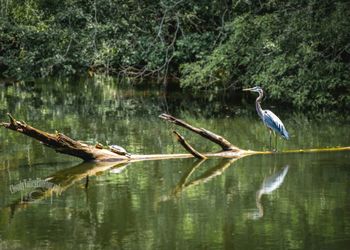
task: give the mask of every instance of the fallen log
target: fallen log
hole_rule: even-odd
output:
[[[160,115],[160,118],[175,124],[202,136],[204,138],[221,146],[222,151],[218,152],[200,153],[187,143],[181,135],[177,133],[177,138],[183,147],[190,153],[184,154],[153,154],[143,155],[131,154],[128,156],[118,154],[98,145],[89,145],[71,138],[61,133],[57,132],[55,134],[46,132],[33,127],[22,121],[18,121],[10,114],[8,114],[10,122],[6,122],[0,123],[1,126],[36,139],[44,145],[54,149],[57,152],[77,157],[85,161],[102,161],[116,162],[125,161],[130,162],[150,160],[176,159],[181,158],[188,158],[195,157],[204,159],[205,158],[217,157],[222,158],[232,158],[236,159],[251,155],[260,154],[272,154],[277,152],[265,151],[254,151],[241,149],[235,146],[223,137],[205,129],[192,126],[184,121],[167,114]],[[341,151],[350,150],[350,147],[338,147],[334,148],[288,150],[277,153],[303,153],[312,152],[335,151]]]
[[[6,128],[23,134],[33,138],[37,140],[46,146],[53,148],[57,152],[77,157],[82,159],[85,161],[90,161],[94,160],[99,161],[116,161],[125,159],[128,157],[124,156],[118,155],[108,150],[96,148],[95,146],[90,145],[74,140],[63,134],[57,132],[53,134],[42,131],[29,125],[22,121],[18,121],[10,114],[8,114],[10,121],[9,123],[1,123],[2,126]]]
[[[188,129],[219,145],[223,148],[223,151],[214,153],[200,153],[187,143],[183,137],[179,133],[175,132],[176,137],[180,143],[190,154],[156,154],[144,155],[130,154],[130,156],[121,155],[104,148],[99,145],[89,145],[69,137],[61,133],[57,132],[54,134],[43,131],[33,127],[22,121],[18,121],[10,114],[8,114],[10,122],[3,122],[0,125],[6,128],[36,139],[44,145],[54,149],[57,152],[77,157],[85,161],[109,161],[113,162],[124,161],[126,160],[132,162],[136,161],[169,159],[186,158],[196,157],[202,159],[212,157],[237,158],[256,153],[255,151],[243,150],[233,145],[223,137],[219,136],[212,132],[204,129],[200,129],[188,124],[185,122],[169,115],[163,114],[160,117],[166,120]]]

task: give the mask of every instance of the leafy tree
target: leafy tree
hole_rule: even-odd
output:
[[[349,72],[350,52],[350,34],[347,30],[350,23],[350,5],[344,1],[267,1],[259,6],[252,6],[247,10],[239,6],[233,12],[239,14],[233,21],[226,25],[227,38],[208,56],[193,63],[183,64],[181,69],[182,75],[182,86],[198,89],[207,88],[212,89],[226,87],[233,83],[236,87],[258,85],[263,86],[269,93],[271,98],[288,103],[300,108],[316,108],[320,107],[345,108],[350,104],[349,86],[350,78]]]
[[[181,87],[197,90],[217,90],[233,86],[239,88],[243,86],[260,85],[266,89],[272,99],[302,108],[319,108],[344,109],[350,105],[349,85],[350,35],[348,29],[350,22],[350,6],[347,0],[332,0],[263,0],[257,1],[243,0],[189,1],[161,0],[157,1],[121,0],[116,1],[104,0],[64,0],[59,2],[51,0],[10,0],[1,2],[0,13],[0,72],[2,77],[24,80],[55,75],[65,75],[100,72],[111,74],[121,74],[133,78],[156,77],[163,80],[173,77],[180,78]]]

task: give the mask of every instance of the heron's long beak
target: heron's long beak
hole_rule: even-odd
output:
[[[247,89],[243,89],[243,91],[250,91],[254,88],[245,88]]]

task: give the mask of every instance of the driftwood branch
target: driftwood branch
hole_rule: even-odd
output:
[[[50,133],[40,130],[29,125],[24,122],[17,121],[14,117],[8,114],[10,122],[0,123],[0,125],[6,128],[28,136],[37,140],[46,146],[53,148],[57,152],[77,157],[82,159],[85,161],[127,161],[132,162],[136,161],[169,159],[198,157],[199,158],[215,157],[234,158],[239,158],[253,153],[254,151],[241,150],[231,144],[224,138],[204,129],[199,129],[188,124],[187,123],[169,115],[162,115],[162,118],[167,117],[175,123],[187,128],[194,132],[199,134],[208,139],[222,146],[226,150],[215,153],[200,153],[190,146],[180,134],[177,134],[179,141],[190,154],[162,154],[140,155],[131,154],[131,156],[120,155],[102,147],[98,147],[94,145],[89,145],[71,138],[61,133]]]
[[[60,153],[66,154],[80,158],[86,161],[90,161],[95,160],[99,161],[110,160],[122,160],[127,158],[127,157],[116,154],[108,150],[95,148],[94,146],[85,144],[78,141],[74,140],[67,136],[61,133],[56,132],[55,134],[48,133],[35,128],[23,122],[18,121],[9,114],[8,114],[10,121],[9,123],[1,123],[2,126],[8,129],[24,134],[37,140],[44,144],[44,145],[52,148],[56,151]]]
[[[182,120],[176,118],[168,114],[161,114],[159,117],[165,120],[187,129],[202,136],[203,137],[217,144],[222,147],[223,151],[237,151],[241,150],[237,147],[233,145],[227,140],[221,136],[214,133],[203,128],[198,128],[191,125]]]
[[[132,162],[138,161],[171,159],[196,157],[201,158],[217,157],[222,158],[232,158],[236,159],[251,155],[260,154],[273,154],[276,152],[264,151],[254,151],[241,149],[233,145],[227,140],[225,138],[205,129],[192,126],[184,121],[167,114],[162,114],[160,117],[165,120],[185,128],[221,146],[223,151],[212,153],[200,153],[190,146],[180,134],[177,134],[179,141],[190,154],[152,154],[140,155],[132,154],[129,156],[119,154],[99,146],[89,145],[73,139],[61,133],[50,133],[40,130],[29,125],[22,121],[18,121],[8,113],[10,122],[0,123],[0,125],[6,128],[31,137],[37,140],[46,146],[53,148],[57,152],[77,157],[87,161]],[[279,153],[304,153],[311,152],[334,151],[341,151],[350,150],[350,147],[339,147],[335,148],[313,149],[287,150]]]
[[[178,132],[174,131],[173,132],[176,136],[178,142],[190,153],[195,157],[201,159],[205,159],[208,157],[206,157],[197,151],[185,140],[183,136],[181,136]]]

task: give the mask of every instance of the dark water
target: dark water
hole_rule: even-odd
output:
[[[212,159],[202,162],[191,159],[140,162],[127,165],[103,164],[83,164],[75,158],[58,154],[31,139],[1,128],[0,133],[0,249],[78,249],[348,249],[350,238],[350,152],[260,155],[234,160]],[[45,130],[62,132],[74,138],[93,143],[98,142],[123,145],[132,153],[172,153],[183,152],[182,148],[175,142],[171,132],[175,128],[157,117],[163,112],[168,112],[199,127],[204,127],[224,136],[240,148],[260,150],[266,149],[268,144],[268,133],[254,111],[254,97],[243,102],[240,95],[219,101],[210,98],[192,97],[184,93],[165,94],[160,90],[146,90],[138,88],[128,88],[112,79],[97,78],[93,80],[78,80],[70,82],[61,79],[41,81],[31,85],[0,86],[0,110],[1,120],[6,119],[5,114],[9,111],[19,119]],[[294,112],[279,110],[272,108],[285,123],[292,139],[287,142],[279,140],[279,149],[314,148],[350,145],[350,123],[334,120],[319,120]],[[199,151],[216,151],[217,147],[186,131],[178,129]],[[39,195],[36,186],[41,186],[46,192]],[[90,176],[87,183],[86,174]]]

